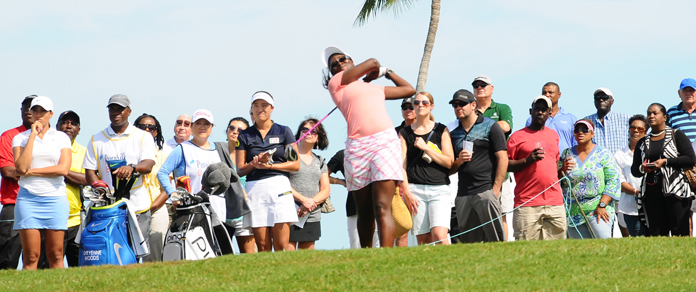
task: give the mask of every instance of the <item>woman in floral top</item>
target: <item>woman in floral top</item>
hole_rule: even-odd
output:
[[[594,144],[592,140],[594,133],[594,124],[587,119],[577,120],[574,126],[574,136],[578,144],[563,151],[559,160],[559,176],[567,176],[571,182],[572,188],[568,188],[567,182],[564,181],[564,195],[566,203],[569,207],[568,232],[568,237],[577,239],[588,238],[611,238],[615,214],[613,200],[618,200],[620,195],[620,188],[619,169],[610,151]],[[589,221],[589,226],[585,218]]]

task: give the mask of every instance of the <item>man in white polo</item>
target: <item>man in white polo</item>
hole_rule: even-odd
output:
[[[104,130],[92,136],[87,149],[87,154],[84,161],[83,168],[85,169],[87,182],[90,185],[99,180],[105,181],[112,191],[116,191],[111,176],[121,179],[127,179],[134,175],[144,175],[150,173],[155,163],[155,147],[154,140],[150,134],[129,124],[128,118],[131,113],[131,104],[127,96],[117,93],[110,98],[107,107],[111,124]],[[152,202],[146,187],[144,187],[142,178],[138,178],[130,190],[130,200],[134,206],[140,228],[145,241],[148,242],[151,215],[149,209]]]
[[[186,114],[181,114],[176,120],[174,126],[174,137],[168,140],[166,140],[162,150],[165,155],[165,157],[169,155],[174,148],[181,143],[189,140],[191,133],[191,117]]]

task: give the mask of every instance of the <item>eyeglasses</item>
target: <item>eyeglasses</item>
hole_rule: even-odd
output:
[[[301,133],[305,133],[309,131],[311,129],[304,127],[302,128],[301,129]],[[310,133],[314,135],[318,134],[317,133],[316,129],[312,129]]]
[[[155,131],[156,129],[156,125],[148,124],[140,124],[136,126],[142,130],[149,131]]]
[[[229,125],[228,128],[229,131],[232,131],[239,130],[240,132],[244,130],[245,129],[240,128],[242,127],[237,127],[233,125]]]
[[[577,134],[582,133],[586,134],[590,132],[590,130],[586,128],[578,129],[577,127],[575,130],[574,128],[574,133]]]
[[[421,104],[424,106],[427,106],[431,103],[428,101],[423,100],[425,101],[414,100],[416,101],[413,101],[413,104],[417,106]]]
[[[452,107],[456,109],[458,107],[464,107],[470,104],[472,102],[454,102],[450,104],[453,106]]]
[[[632,131],[645,132],[646,130],[646,129],[642,127],[631,126],[628,128]]]
[[[347,60],[353,60],[349,57],[344,55],[344,56],[338,59],[338,62],[335,62],[330,65],[330,68],[333,68],[339,66],[339,64],[345,62]]]
[[[414,110],[414,106],[412,105],[408,106],[410,105],[402,105],[401,107],[402,111],[409,110]]]
[[[472,84],[473,88],[473,89],[484,88],[489,85],[486,83],[481,82],[483,83],[478,83]]]
[[[186,127],[190,127],[191,123],[190,121],[184,120],[178,120],[176,121],[177,125],[182,125],[182,124]]]

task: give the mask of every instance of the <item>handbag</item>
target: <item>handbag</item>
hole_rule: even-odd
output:
[[[392,202],[392,206],[391,210],[393,219],[395,224],[395,238],[397,238],[408,232],[413,227],[413,223],[410,212],[401,197],[399,187],[396,187]]]
[[[696,166],[695,166],[691,168],[684,168],[682,169],[686,180],[688,183],[692,192],[696,192]]]

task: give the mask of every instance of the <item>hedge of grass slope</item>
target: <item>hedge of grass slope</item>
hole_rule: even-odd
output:
[[[619,290],[695,291],[696,285],[696,238],[631,238],[603,240],[564,240],[544,242],[515,242],[385,249],[286,252],[222,257],[203,261],[185,261],[165,263],[153,263],[123,267],[109,266],[36,271],[0,271],[0,289],[6,291],[65,291],[69,290],[112,291],[129,290],[133,291],[224,290],[286,290],[290,291],[361,290],[592,290],[600,291]]]

